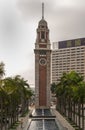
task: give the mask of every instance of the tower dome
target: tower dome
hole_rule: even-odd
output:
[[[44,3],[42,3],[42,17],[40,21],[38,23],[37,34],[36,43],[40,44],[41,43],[46,43],[46,45],[49,41],[49,31],[47,22],[44,18]]]
[[[47,22],[43,19],[42,18],[39,22],[39,26],[47,26]]]
[[[39,22],[38,27],[43,28],[43,27],[47,27],[47,23],[44,18],[44,3],[42,3],[42,18]]]

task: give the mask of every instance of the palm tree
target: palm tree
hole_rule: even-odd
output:
[[[85,94],[85,82],[81,81],[83,82],[80,82],[77,90],[78,99],[79,105],[79,129],[80,127],[81,121],[80,123],[81,119],[80,121],[81,111],[82,109],[82,129],[84,129],[84,108]]]
[[[4,74],[5,76],[4,64],[2,61],[0,64],[0,80],[3,76]]]
[[[7,130],[7,114],[8,116],[7,112],[7,108],[9,107],[7,107],[9,103],[8,104],[9,100],[8,102],[8,96],[3,86],[1,86],[0,89],[0,95],[1,103],[0,101],[1,109],[1,121],[2,125],[1,123],[1,128],[2,130],[2,126],[6,126],[5,127],[5,130]],[[4,125],[3,125],[3,121],[4,121]]]
[[[10,123],[8,127],[9,127],[15,122],[14,118],[15,120],[14,116],[16,109],[16,103],[18,99],[18,97],[16,101],[15,100],[17,91],[16,88],[15,84],[12,78],[10,77],[6,78],[3,80],[3,89],[7,96],[6,100],[8,97],[8,101],[7,99],[5,104],[4,104],[6,109],[5,110],[5,118],[7,121],[8,117],[10,121],[11,119],[11,125]],[[5,126],[7,125],[6,123]]]
[[[0,129],[2,130],[3,126],[3,120],[2,122],[3,118],[3,97],[2,97],[3,95],[3,91],[1,87],[1,83],[0,86]]]
[[[75,114],[77,118],[79,118],[79,122],[78,124],[80,129],[80,114],[81,110],[80,109],[82,105],[82,118],[83,116],[82,120],[83,124],[82,128],[84,128],[84,109],[83,105],[85,100],[85,82],[83,81],[83,77],[81,75],[74,71],[72,71],[68,73],[63,73],[62,77],[61,78],[59,83],[58,84],[54,86],[54,90],[53,88],[51,89],[55,92],[58,99],[58,104],[57,106],[60,112],[63,114],[67,115],[70,120],[73,120],[75,123]],[[79,116],[74,112],[76,112],[76,108],[78,108],[78,110]],[[67,108],[69,109],[66,109]]]
[[[52,94],[55,94],[56,86],[55,82],[54,84],[53,82],[51,85],[51,90]]]
[[[27,90],[26,88],[26,104],[27,108],[26,106],[27,110],[28,110],[30,103],[29,105],[29,101],[31,104],[31,97],[35,95],[34,94],[32,90],[30,89],[32,88],[28,88]]]
[[[19,75],[17,75],[13,78],[16,84],[18,91],[20,95],[21,108],[22,112],[21,114],[23,115],[26,110],[28,110],[28,105],[29,101],[33,94],[32,90],[30,88],[29,83],[28,85],[27,80],[23,80],[25,79],[23,78]]]
[[[1,119],[0,120],[1,120],[0,124],[1,126],[1,130],[2,130],[3,123],[2,120],[3,116],[2,118],[3,114],[3,99],[2,98],[3,92],[1,86],[2,88],[2,83],[1,79],[3,76],[4,74],[5,76],[4,67],[4,63],[2,61],[0,64],[0,113],[1,117],[0,115]]]
[[[22,76],[19,75],[17,75],[13,78],[16,84],[18,90],[20,94],[21,102],[22,110],[22,114],[23,114],[25,110],[26,96],[26,87],[29,88],[29,83],[28,85],[27,81],[20,77]]]
[[[30,99],[33,94],[33,93],[30,88],[29,85],[26,80],[25,80],[19,75],[14,76],[16,77],[8,77],[4,79],[2,79],[3,75],[5,74],[4,71],[4,64],[2,61],[0,64],[0,129],[3,130],[3,126],[4,126],[5,130],[6,130],[11,126],[17,121],[18,121],[18,114],[19,116],[18,108],[20,104],[22,107],[22,115],[28,108],[28,103]],[[7,121],[8,117],[10,121],[11,119],[11,125],[10,123],[8,124],[7,125]],[[4,121],[5,121],[3,125],[3,117],[4,117]]]

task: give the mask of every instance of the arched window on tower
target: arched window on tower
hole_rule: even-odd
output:
[[[43,32],[41,32],[41,39],[45,39],[45,33]]]

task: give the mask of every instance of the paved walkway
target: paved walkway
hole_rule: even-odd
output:
[[[20,123],[18,127],[17,126],[16,130],[27,130],[29,123],[29,113],[26,117],[22,117],[19,119]]]
[[[33,111],[34,107],[30,107],[30,109],[29,107],[30,111],[27,115],[26,117],[20,117],[19,120],[21,122],[16,129],[17,130],[27,130],[28,127],[31,121],[31,119],[29,119],[29,114]]]
[[[59,112],[54,109],[53,110],[54,114],[55,112],[56,117],[56,121],[60,127],[60,130],[63,128],[63,130],[75,130],[69,123]]]
[[[59,126],[60,126],[59,129],[62,130],[62,129],[65,130],[75,130],[68,122],[59,112],[54,109],[52,109],[54,114],[56,115],[56,121]],[[25,117],[20,117],[19,121],[21,122],[17,128],[15,129],[18,130],[27,130],[28,127],[31,121],[31,119],[29,119],[29,112],[28,115]],[[33,111],[34,107],[31,107],[30,110],[30,112]]]

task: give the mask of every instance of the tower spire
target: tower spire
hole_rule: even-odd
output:
[[[42,3],[42,19],[44,19],[44,3]]]

